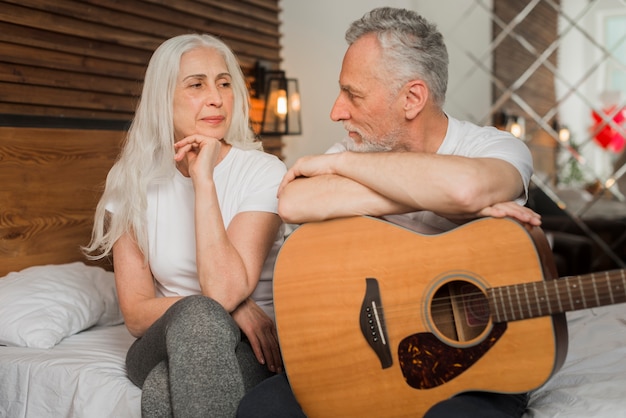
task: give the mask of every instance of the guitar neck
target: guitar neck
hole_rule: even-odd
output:
[[[585,275],[564,277],[560,279],[496,287],[487,290],[490,311],[494,322],[507,322],[532,318],[626,302],[626,270],[615,270]]]

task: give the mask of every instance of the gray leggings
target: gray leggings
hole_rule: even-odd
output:
[[[128,351],[126,361],[128,376],[133,383],[142,389],[141,409],[143,417],[234,417],[238,405],[245,392],[272,374],[264,366],[258,363],[248,342],[242,341],[241,332],[229,313],[218,303],[209,298],[198,295],[184,298],[173,305],[147,331],[144,336],[136,340]]]

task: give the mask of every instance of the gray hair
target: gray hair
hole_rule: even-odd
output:
[[[376,34],[382,48],[383,58],[381,62],[388,74],[396,80],[396,90],[409,81],[418,78],[424,81],[428,86],[435,104],[442,108],[445,101],[448,79],[448,54],[442,35],[434,25],[415,12],[404,9],[381,7],[372,10],[351,24],[346,32],[345,38],[349,45],[361,37],[370,33]]]
[[[113,245],[123,233],[132,232],[147,262],[148,250],[145,213],[147,206],[147,186],[171,177],[176,169],[174,158],[174,138],[173,99],[182,56],[187,52],[200,48],[209,48],[217,51],[222,55],[232,79],[234,102],[231,124],[223,140],[236,147],[246,149],[262,149],[261,141],[257,141],[249,123],[249,96],[244,76],[235,55],[225,43],[215,37],[204,34],[185,34],[168,39],[155,50],[147,67],[141,95],[134,117],[127,134],[125,143],[118,159],[108,174],[104,192],[96,210],[91,243],[82,249],[92,259],[102,258],[111,252]],[[116,215],[110,218],[107,209],[113,203]]]

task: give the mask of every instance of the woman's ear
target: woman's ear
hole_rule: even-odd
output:
[[[405,87],[406,89],[406,93],[404,106],[405,116],[408,119],[414,119],[422,110],[426,105],[428,99],[429,91],[424,81],[417,79],[419,80],[413,80],[407,83]]]

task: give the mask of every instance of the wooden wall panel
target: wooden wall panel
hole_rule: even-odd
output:
[[[31,265],[52,264],[86,260],[79,247],[89,243],[93,221],[93,213],[104,186],[106,175],[116,158],[125,134],[120,131],[0,127],[0,277],[11,271],[17,271]],[[106,260],[99,264],[107,266]]]
[[[255,63],[260,60],[272,68],[280,68],[279,0],[50,0],[0,0],[0,126],[48,126],[53,118],[58,118],[68,127],[80,123],[79,128],[104,125],[118,129],[125,129],[133,114],[140,91],[145,68],[154,49],[167,38],[183,33],[204,32],[221,37],[233,50],[239,58],[244,71],[251,75]]]

